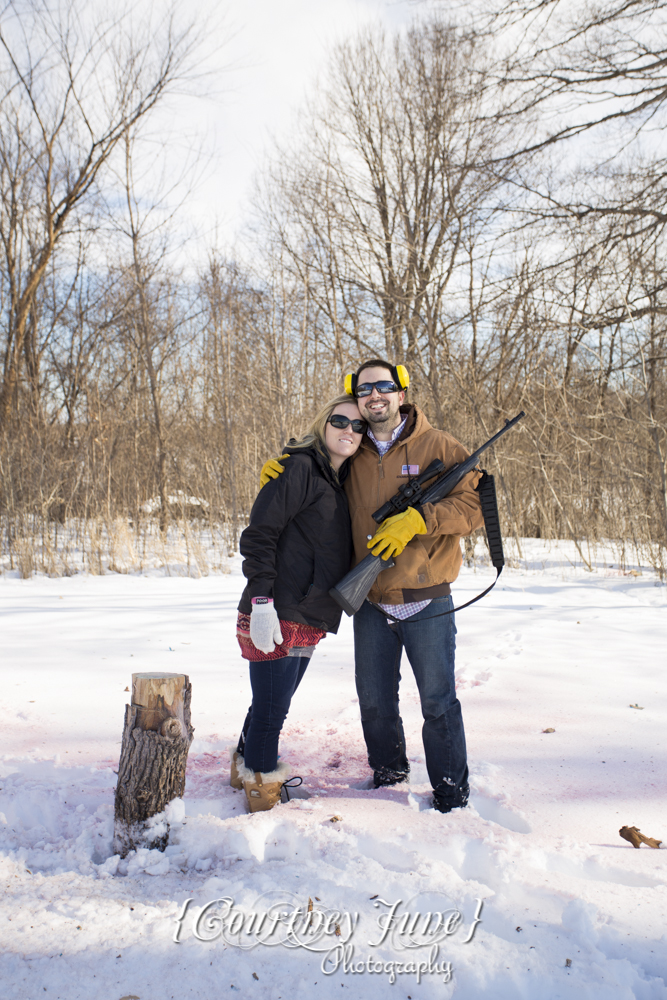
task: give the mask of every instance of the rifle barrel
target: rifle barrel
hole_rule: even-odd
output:
[[[472,454],[463,462],[453,467],[428,487],[422,494],[421,503],[435,503],[445,498],[464,476],[475,468],[482,453],[496,442],[499,438],[510,430],[521,419],[526,415],[522,410],[516,417],[507,421],[504,427]]]
[[[525,416],[525,411],[521,411],[519,414],[510,420],[506,420],[505,426],[493,436],[475,452],[469,457],[472,458],[481,455],[484,451],[490,447],[502,436]]]

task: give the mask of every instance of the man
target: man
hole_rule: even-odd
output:
[[[355,675],[363,729],[375,786],[392,785],[408,779],[409,767],[398,699],[401,654],[404,648],[418,685],[424,722],[422,732],[427,769],[434,793],[433,806],[443,813],[466,805],[469,793],[465,737],[460,703],[456,697],[454,672],[455,630],[450,584],[456,579],[462,562],[459,539],[484,523],[476,485],[480,474],[470,472],[443,501],[390,517],[378,528],[371,516],[408,478],[419,474],[436,458],[443,460],[446,469],[468,457],[468,452],[448,433],[434,429],[418,407],[404,402],[409,379],[405,370],[379,358],[364,362],[346,382],[369,426],[345,484],[350,510],[356,564],[369,553],[395,557],[395,565],[381,572],[360,611],[354,616]],[[267,463],[262,473],[278,472],[276,463]]]

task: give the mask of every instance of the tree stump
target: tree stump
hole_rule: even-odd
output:
[[[172,800],[184,794],[187,757],[194,733],[190,714],[191,688],[188,676],[179,674],[136,673],[132,675],[132,703],[126,706],[124,727],[115,798],[114,852],[124,858],[130,850],[142,847],[164,850],[167,845],[169,833],[168,823],[151,824],[150,819],[163,811]]]

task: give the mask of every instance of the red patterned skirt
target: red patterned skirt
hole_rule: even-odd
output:
[[[281,644],[276,646],[273,652],[268,654],[262,652],[255,647],[250,638],[250,615],[239,612],[237,619],[237,637],[243,658],[253,661],[269,661],[292,655],[292,649],[314,646],[326,635],[325,631],[304,624],[281,620],[280,623],[283,640]]]

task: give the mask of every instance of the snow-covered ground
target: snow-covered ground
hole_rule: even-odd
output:
[[[601,554],[592,574],[578,568],[570,545],[549,546],[526,541],[524,568],[507,570],[490,596],[458,617],[457,671],[471,763],[472,807],[444,816],[431,810],[420,736],[419,702],[407,662],[400,696],[412,764],[411,786],[371,791],[355,696],[350,621],[320,645],[294,701],[280,749],[312,794],[263,814],[245,815],[243,794],[229,788],[226,747],[235,739],[249,701],[248,674],[235,642],[235,609],[242,583],[237,560],[230,574],[201,578],[118,575],[0,580],[3,675],[0,693],[0,876],[2,887],[1,998],[88,1000],[257,997],[380,997],[388,988],[396,998],[594,998],[656,1000],[667,997],[667,867],[663,850],[634,849],[617,834],[626,823],[667,842],[666,589],[647,568],[623,571]],[[111,856],[112,800],[124,713],[132,671],[184,671],[192,679],[195,738],[190,755],[184,810],[172,806],[171,842],[165,855],[144,851],[122,863]],[[458,603],[478,593],[491,571],[464,569],[455,590]],[[247,921],[277,905],[284,918],[266,942]],[[395,917],[383,941],[378,918]],[[448,919],[436,933],[435,911]]]

